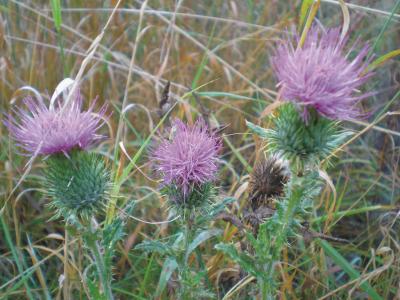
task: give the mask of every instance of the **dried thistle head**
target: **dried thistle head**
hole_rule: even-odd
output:
[[[267,206],[274,199],[283,195],[285,184],[289,181],[290,173],[288,165],[286,161],[276,155],[271,155],[269,158],[261,160],[256,164],[250,177],[249,188],[249,203],[254,211],[263,206]]]

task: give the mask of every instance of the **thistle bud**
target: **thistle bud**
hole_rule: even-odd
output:
[[[353,132],[341,130],[339,122],[330,120],[320,116],[315,113],[311,113],[307,124],[291,102],[280,106],[275,115],[271,116],[272,128],[265,129],[249,122],[247,123],[250,128],[262,137],[266,139],[268,150],[269,152],[278,154],[299,166],[303,166],[307,165],[314,166],[318,164],[327,157],[349,137]]]
[[[57,209],[56,217],[62,216],[67,219],[71,214],[87,219],[101,209],[108,194],[107,192],[110,184],[110,178],[109,173],[102,158],[98,154],[77,150],[72,150],[68,156],[61,153],[55,154],[49,157],[46,161],[47,166],[45,175],[48,194],[52,199],[51,205]]]

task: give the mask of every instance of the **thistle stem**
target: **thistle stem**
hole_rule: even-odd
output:
[[[274,242],[271,248],[265,250],[266,253],[270,253],[271,254],[264,258],[264,277],[258,278],[261,294],[262,300],[270,300],[274,299],[275,291],[274,293],[275,280],[274,267],[276,262],[280,260],[282,250],[286,243],[288,236],[288,232],[294,216],[296,210],[301,202],[301,197],[296,194],[292,194],[288,201],[283,214],[280,218],[280,225],[279,229],[275,233],[276,235],[274,239]]]
[[[111,284],[111,280],[108,275],[109,273],[107,269],[106,268],[103,257],[101,253],[100,248],[96,239],[91,237],[87,240],[87,245],[92,253],[95,263],[100,281],[101,284],[103,289],[104,294],[108,300],[113,300],[114,298],[112,293]],[[94,221],[90,222],[90,228],[91,234],[95,235],[94,234],[95,230],[93,227],[93,222]]]
[[[63,291],[63,295],[65,300],[69,300],[70,299],[69,286],[69,277],[68,270],[69,272],[68,251],[68,234],[67,229],[65,229],[64,246],[64,272]]]
[[[260,277],[256,280],[258,280],[261,293],[261,299],[264,300],[273,300],[274,298],[274,279],[275,281],[274,274],[274,261],[270,260],[272,261],[268,262],[264,265],[265,273],[264,277]]]
[[[181,287],[183,291],[182,295],[182,299],[186,300],[186,299],[190,300],[190,289],[186,286],[187,278],[188,270],[189,267],[188,264],[189,253],[188,253],[192,235],[193,227],[192,229],[191,211],[189,211],[187,216],[184,211],[184,216],[183,220],[185,228],[184,235],[184,247],[181,260],[180,261],[180,273],[181,281],[185,283],[181,283]]]
[[[274,299],[273,294],[272,287],[271,282],[272,284],[272,278],[271,281],[267,280],[262,280],[261,283],[261,299],[264,300],[272,300]]]

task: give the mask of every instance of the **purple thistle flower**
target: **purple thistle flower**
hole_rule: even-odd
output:
[[[13,110],[18,120],[18,122],[13,116],[9,115],[5,123],[17,145],[22,148],[31,155],[40,154],[47,155],[61,152],[66,153],[73,148],[77,147],[83,149],[85,149],[95,141],[104,137],[95,133],[104,123],[102,119],[106,110],[106,104],[102,107],[96,116],[93,112],[95,100],[87,111],[81,111],[82,102],[82,98],[79,91],[74,98],[64,107],[65,102],[60,100],[55,107],[48,108],[45,104],[42,99],[35,99],[29,96],[23,100],[28,110],[19,109]]]
[[[163,185],[175,184],[179,187],[185,197],[189,192],[191,187],[195,185],[199,185],[215,180],[218,167],[218,154],[222,146],[221,139],[214,134],[210,132],[203,120],[197,120],[193,126],[187,125],[179,120],[175,120],[171,129],[172,139],[163,138],[156,149],[153,151],[152,156],[156,161],[155,169],[163,174]]]
[[[347,38],[342,39],[340,29],[338,28],[331,29],[326,32],[314,25],[310,30],[303,46],[296,49],[299,39],[296,35],[296,45],[289,39],[279,45],[272,59],[272,65],[282,89],[282,98],[303,107],[303,120],[308,121],[308,108],[313,108],[321,115],[330,119],[339,120],[346,120],[363,116],[356,104],[360,101],[373,93],[360,94],[356,95],[356,90],[373,74],[365,69],[371,60],[366,59],[369,49],[368,45],[364,46],[351,62],[348,55],[353,51],[354,45],[345,55],[343,51]]]

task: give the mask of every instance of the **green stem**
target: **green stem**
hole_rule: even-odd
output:
[[[187,275],[190,274],[188,263],[189,253],[188,253],[191,240],[192,236],[192,232],[193,230],[192,226],[191,211],[187,212],[183,212],[184,217],[183,220],[185,228],[184,235],[184,247],[181,259],[180,260],[180,267],[179,265],[180,275],[181,281],[186,283],[181,283],[182,293],[182,299],[187,300],[191,299],[191,296],[190,287],[186,286],[187,278],[188,280]]]
[[[272,288],[271,281],[267,280],[261,280],[261,299],[264,300],[272,300],[274,299],[273,294]],[[271,279],[272,281],[272,278]]]
[[[108,275],[109,273],[107,269],[106,268],[103,257],[101,253],[100,248],[96,239],[92,239],[92,237],[91,236],[88,240],[87,245],[91,251],[93,255],[95,262],[96,267],[99,275],[100,282],[102,286],[104,294],[108,300],[113,300],[114,298],[112,293],[111,284],[111,280]],[[93,227],[92,222],[90,222],[90,228],[91,234],[94,234],[95,230]]]
[[[303,195],[296,193],[294,189],[289,199],[283,215],[279,220],[281,225],[278,230],[274,233],[275,235],[274,241],[272,245],[266,249],[264,249],[268,255],[261,254],[260,256],[263,257],[262,261],[264,268],[262,277],[258,278],[260,291],[261,291],[261,296],[263,300],[267,300],[274,299],[275,291],[275,274],[274,270],[275,262],[279,261],[281,256],[281,252],[287,241],[289,227],[293,219],[295,212],[301,201],[301,196]]]
[[[274,261],[270,261],[265,264],[265,269],[264,276],[259,278],[258,279],[259,284],[261,292],[261,299],[264,300],[273,300],[274,298],[274,286],[275,288],[274,281]]]

